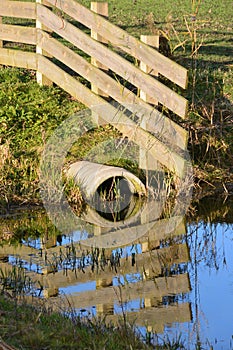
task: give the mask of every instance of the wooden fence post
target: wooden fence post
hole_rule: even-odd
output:
[[[141,41],[150,46],[154,48],[159,49],[159,35],[141,35],[140,38]],[[158,78],[158,71],[156,71],[147,66],[144,62],[141,61],[140,64],[140,69],[148,74],[153,76],[156,78]],[[143,91],[141,89],[140,93],[140,97],[145,101],[154,105],[158,105],[158,101],[155,99],[151,97],[147,96],[147,94]]]
[[[106,2],[91,2],[91,10],[99,15],[101,15],[107,18],[108,16],[108,3]],[[91,37],[100,42],[106,44],[108,43],[108,40],[107,40],[98,34],[98,33],[91,30]],[[108,71],[108,67],[104,66],[101,62],[92,57],[91,58],[91,63],[95,66],[105,71]],[[105,93],[95,85],[93,84],[91,84],[91,90],[97,94],[104,97],[108,97],[109,96]]]
[[[146,170],[146,172],[149,170],[158,170],[159,168],[159,163],[153,159],[150,159],[151,157],[147,150],[143,148],[140,148],[139,153],[139,167]],[[154,48],[159,49],[159,35],[140,35],[140,40],[146,44]],[[158,78],[158,72],[151,68],[143,62],[141,60],[140,65],[140,69],[146,73],[155,77],[156,78]],[[145,102],[150,103],[154,105],[158,105],[158,101],[154,98],[151,97],[147,95],[144,91],[140,90],[140,98],[144,100]],[[140,125],[143,129],[147,130],[146,120],[142,121]],[[146,176],[148,180],[148,172]]]
[[[4,47],[3,46],[3,40],[0,40],[0,48]],[[0,15],[0,24],[2,24],[2,17]]]
[[[41,85],[53,86],[53,82],[40,72],[37,69],[36,74],[36,76],[37,82]],[[51,57],[48,53],[43,50],[39,45],[36,45],[36,53],[47,57]],[[46,27],[37,19],[36,20],[36,28],[42,30],[51,31]],[[45,4],[44,0],[36,0],[36,3],[41,4]]]

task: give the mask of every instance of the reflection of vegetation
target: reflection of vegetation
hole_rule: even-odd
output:
[[[193,202],[193,206],[195,206],[195,210],[192,216],[191,214],[188,219],[190,223],[194,222],[198,223],[199,222],[219,223],[226,223],[233,224],[233,201],[232,197],[223,198],[219,197],[218,201],[214,195],[210,197],[206,197],[203,199],[196,202],[197,203]]]
[[[194,258],[194,260],[204,264],[205,266],[212,267],[217,270],[226,264],[226,259],[225,255],[224,242],[225,233],[230,232],[233,221],[233,212],[232,199],[230,198],[225,200],[218,200],[214,197],[208,197],[196,203],[196,212],[188,217],[187,218],[189,225],[187,239],[191,250],[191,254]],[[221,239],[221,245],[220,242],[220,236],[218,230],[219,224],[222,224],[222,229],[224,233]]]
[[[18,296],[23,295],[29,293],[31,293],[33,289],[33,283],[30,278],[27,275],[24,268],[13,266],[11,271],[4,271],[1,267],[0,270],[0,293],[4,293],[6,291],[10,292],[14,296]]]
[[[204,306],[202,298],[203,286],[203,279],[205,286],[208,286],[208,277],[212,286],[216,287],[217,295],[216,301],[224,299],[227,294],[228,284],[231,279],[230,268],[232,264],[231,259],[232,240],[231,235],[233,224],[232,198],[223,198],[209,197],[195,203],[196,212],[191,215],[187,218],[189,225],[187,235],[187,242],[190,248],[191,262],[189,268],[191,281],[193,292],[193,312],[194,316],[193,329],[196,335],[198,348],[202,348],[202,326],[201,321],[209,308],[216,304],[212,301],[210,305]],[[223,337],[220,332],[215,339],[216,343],[220,342],[220,336],[227,344],[227,339]],[[223,292],[222,284],[225,287]],[[211,318],[209,322],[214,322]]]
[[[58,231],[50,221],[46,213],[42,210],[37,208],[32,210],[32,208],[27,210],[25,209],[22,213],[16,212],[12,215],[6,216],[0,219],[0,241],[8,241],[12,244],[18,244],[29,239],[34,239],[45,236],[51,237],[59,233]]]

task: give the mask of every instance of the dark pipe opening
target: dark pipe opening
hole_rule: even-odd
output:
[[[98,188],[96,192],[95,199],[95,207],[97,212],[104,218],[112,222],[121,221],[127,217],[130,205],[130,202],[132,198],[132,194],[129,183],[124,177],[120,176],[111,177],[104,181]]]
[[[132,194],[129,185],[128,181],[123,177],[119,176],[115,176],[117,177],[112,177],[106,180],[98,187],[97,192],[101,199],[107,201],[111,201],[119,199],[120,200],[129,198]]]

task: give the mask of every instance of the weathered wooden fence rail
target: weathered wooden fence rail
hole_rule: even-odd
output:
[[[182,177],[185,162],[176,149],[186,149],[187,141],[187,131],[157,110],[156,107],[146,102],[153,100],[176,114],[181,118],[185,118],[187,109],[187,100],[154,77],[147,73],[155,71],[184,89],[187,84],[187,70],[163,55],[142,41],[135,38],[111,23],[103,17],[72,0],[39,0],[31,2],[1,0],[0,17],[4,19],[0,23],[0,64],[37,70],[38,83],[45,84],[55,83],[90,108],[97,105],[106,105],[106,113],[102,117],[107,122],[111,122],[110,115],[114,115],[115,108],[106,101],[102,96],[108,96],[122,105],[131,108],[132,113],[136,112],[144,121],[138,129],[134,141],[143,147],[151,143],[151,136],[146,130],[152,130],[155,143],[152,147],[152,152],[162,164]],[[57,65],[57,60],[61,62],[86,79],[91,85],[91,89],[84,85]],[[4,17],[31,19],[35,21],[35,27],[8,24]],[[23,49],[8,47],[6,42],[12,42],[31,45],[30,51]],[[147,72],[125,58],[122,52],[128,53],[133,60],[142,62],[147,68]],[[90,36],[69,21],[70,16],[73,21],[77,21],[91,30]],[[128,83],[132,84],[135,88],[136,93],[126,87]],[[124,121],[134,127],[135,123],[126,117]],[[80,54],[80,49],[87,56],[91,57],[91,62]],[[125,83],[119,83],[119,79],[114,79],[114,74],[121,77]],[[119,126],[115,125],[124,135],[128,133]],[[68,43],[72,43],[77,49],[69,49]],[[98,10],[98,6],[91,5],[93,9]],[[108,70],[115,73],[109,75]],[[64,40],[58,40],[57,35]],[[106,3],[105,10],[101,12],[106,14]],[[51,33],[56,33],[56,37]],[[143,99],[143,94],[147,97]]]

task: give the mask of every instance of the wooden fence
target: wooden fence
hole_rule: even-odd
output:
[[[101,119],[111,123],[116,110],[109,101],[116,101],[138,115],[141,119],[140,125],[132,139],[141,147],[146,147],[150,143],[153,156],[171,171],[175,172],[178,176],[182,176],[185,165],[185,161],[178,151],[186,149],[187,141],[187,131],[162,113],[158,111],[157,104],[184,119],[187,111],[187,100],[183,97],[159,81],[158,74],[164,77],[183,88],[187,87],[187,70],[160,53],[153,46],[158,46],[158,37],[141,36],[141,41],[130,35],[125,31],[106,20],[108,10],[106,3],[92,3],[90,10],[73,0],[38,0],[30,2],[1,0],[0,13],[0,64],[31,69],[37,71],[37,81],[41,84],[56,84],[62,88],[89,108],[99,105],[107,106],[102,110]],[[61,68],[59,62],[68,67],[79,76],[83,77],[89,84],[83,84],[73,75]],[[128,130],[121,125],[113,124],[127,137]],[[122,121],[135,128],[135,122],[127,117]],[[24,22],[17,20],[16,24],[9,24],[9,18],[23,18]],[[154,144],[151,143],[151,135],[147,130],[153,131]],[[80,24],[90,29],[84,30],[80,28]],[[146,115],[140,112],[140,108],[147,111]],[[133,89],[127,87],[130,82]]]

